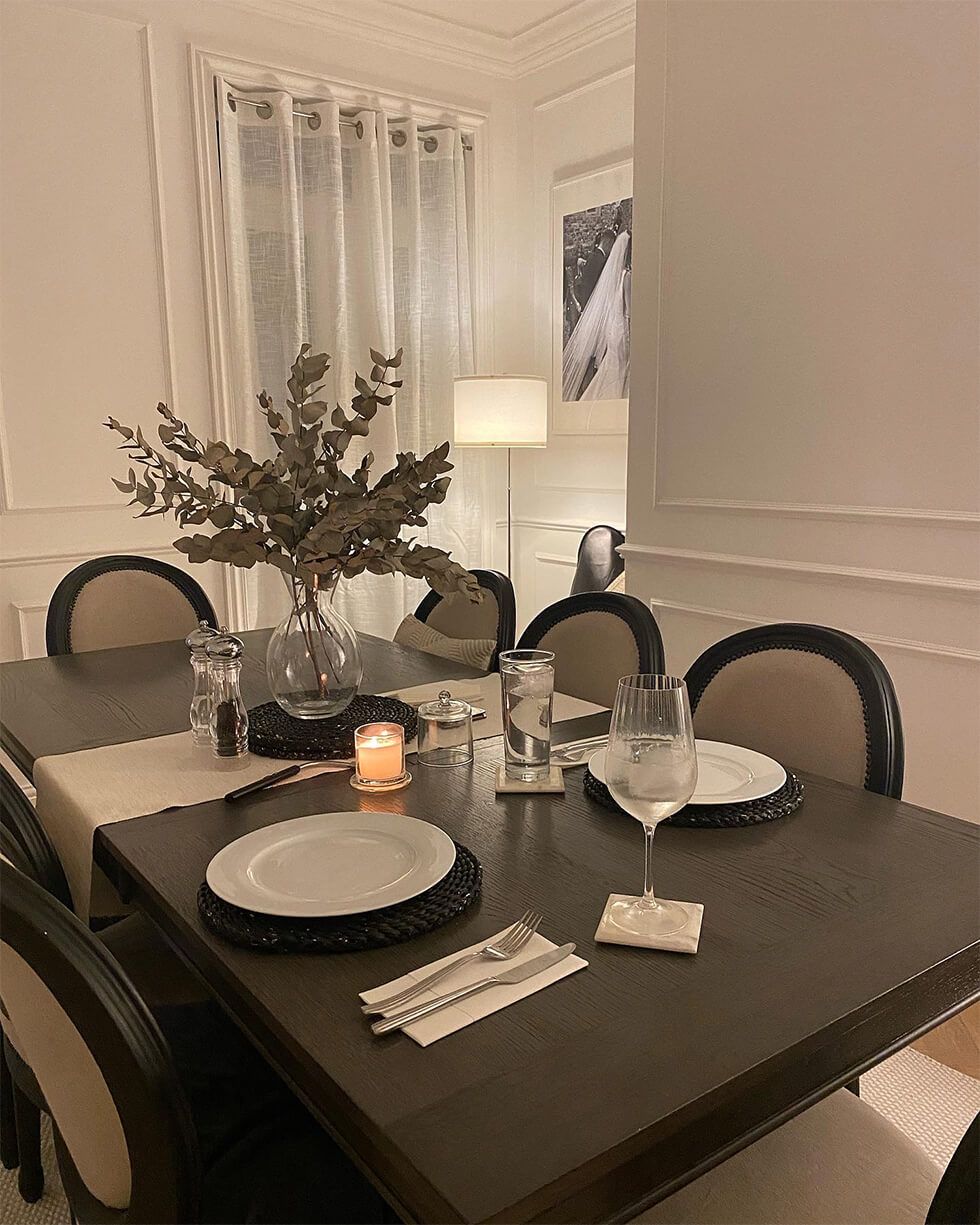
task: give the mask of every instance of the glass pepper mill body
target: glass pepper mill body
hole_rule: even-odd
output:
[[[190,724],[194,744],[199,747],[209,747],[211,743],[210,722],[211,694],[210,667],[206,653],[207,643],[219,634],[202,619],[196,628],[186,637],[185,642],[190,651],[190,660],[193,671],[193,691],[190,707]]]
[[[223,633],[215,636],[207,645],[206,652],[210,670],[211,690],[210,737],[214,756],[221,758],[241,757],[248,753],[248,715],[240,690],[240,677],[244,647],[242,641],[231,634]]]

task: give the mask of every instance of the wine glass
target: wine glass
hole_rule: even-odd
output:
[[[652,881],[652,847],[656,824],[680,810],[691,798],[697,782],[697,761],[692,718],[684,679],[654,674],[638,674],[620,678],[612,714],[605,769],[607,787],[621,808],[643,824],[645,836],[644,896],[617,901],[609,909],[609,920],[617,926],[636,935],[651,937],[671,935],[685,927],[691,915],[682,904],[655,899]]]

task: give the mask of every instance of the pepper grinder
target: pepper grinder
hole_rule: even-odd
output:
[[[214,756],[221,758],[243,757],[248,751],[248,715],[240,690],[240,678],[244,645],[240,639],[226,632],[221,632],[208,641],[205,650],[209,666],[211,683],[210,737]]]
[[[190,651],[190,660],[193,671],[194,685],[190,708],[190,725],[195,746],[209,747],[211,743],[210,726],[211,693],[210,676],[210,669],[206,652],[207,643],[219,633],[205,621],[201,620],[198,625],[184,640]]]

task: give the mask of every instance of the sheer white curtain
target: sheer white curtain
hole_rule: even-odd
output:
[[[349,403],[355,371],[369,373],[369,347],[390,353],[403,346],[402,386],[391,409],[375,416],[367,443],[355,439],[347,458],[355,464],[367,448],[375,453],[375,478],[393,464],[396,451],[422,452],[452,436],[452,379],[473,370],[466,165],[459,132],[449,128],[427,131],[422,142],[415,121],[392,123],[384,113],[361,111],[352,127],[342,123],[337,103],[300,104],[285,92],[267,91],[251,96],[268,103],[271,114],[240,103],[232,112],[226,95],[242,95],[232,83],[219,81],[221,173],[234,371],[234,410],[240,443],[262,458],[270,446],[253,397],[264,387],[281,403],[290,366],[302,342],[334,357],[324,396]],[[490,504],[488,470],[483,453],[461,450],[450,456],[457,467],[447,501],[434,509],[427,541],[449,550],[465,566],[483,563],[484,515]],[[359,630],[388,636],[425,591],[418,581],[366,575],[342,587],[337,606]],[[249,623],[268,626],[286,613],[285,597],[277,571],[260,566],[247,573]],[[322,121],[316,129],[292,110],[316,111]]]

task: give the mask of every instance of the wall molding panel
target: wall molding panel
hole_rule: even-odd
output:
[[[695,510],[711,512],[728,512],[779,517],[812,517],[835,520],[850,521],[872,520],[890,522],[932,522],[973,527],[980,527],[980,511],[953,511],[904,507],[841,506],[809,503],[775,503],[722,499],[690,498],[658,498],[654,504],[658,508]]]
[[[650,545],[628,543],[620,548],[622,555],[640,558],[648,558],[713,567],[775,572],[818,579],[835,578],[857,582],[928,590],[932,594],[964,596],[980,600],[980,580],[962,579],[939,575],[909,573],[898,571],[807,562]]]
[[[858,629],[840,626],[842,630],[871,645],[960,660],[971,663],[980,663],[980,650],[950,646],[927,641],[868,633]],[[764,617],[736,610],[665,599],[654,596],[648,601],[655,615],[658,609],[714,619],[718,619],[751,627],[777,623],[798,621],[793,617],[782,617],[772,613]]]

